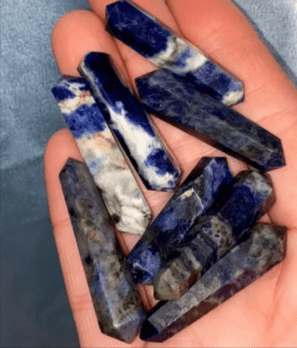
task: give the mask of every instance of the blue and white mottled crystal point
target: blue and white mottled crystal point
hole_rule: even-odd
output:
[[[151,219],[151,212],[137,183],[129,168],[127,163],[103,116],[98,108],[85,79],[73,77],[65,77],[51,90],[56,99],[61,112],[64,117],[67,124],[75,139],[81,153],[102,195],[107,209],[118,229],[125,232],[140,234],[144,232]]]
[[[167,300],[178,299],[216,262],[233,246],[237,244],[249,231],[252,225],[269,210],[275,200],[273,189],[270,178],[256,171],[246,171],[238,174],[231,185],[230,194],[215,215],[210,214],[198,220],[188,234],[189,242],[183,243],[176,252],[175,257],[162,267],[154,279],[154,284],[155,296],[160,299]]]
[[[125,342],[131,342],[137,334],[145,317],[145,313],[139,299],[139,295],[121,248],[117,241],[114,231],[109,221],[109,216],[91,175],[86,165],[72,159],[68,159],[60,174],[60,180],[77,242],[81,258],[87,279],[95,310],[101,330],[107,335]]]
[[[109,56],[105,53],[91,52],[86,55],[79,68],[79,72],[86,78],[90,85],[91,90],[99,108],[116,137],[123,150],[124,150],[139,175],[148,189],[160,191],[172,191],[176,186],[180,175],[180,171],[174,159],[158,136],[143,107],[128,87],[124,85]]]
[[[168,258],[184,240],[198,218],[204,214],[215,202],[218,207],[225,198],[228,185],[232,181],[232,176],[229,170],[226,158],[218,157],[211,158],[205,157],[202,158],[164,208],[155,219],[132,250],[128,256],[128,262],[135,280],[137,283],[146,284],[152,284],[153,278],[162,265],[166,262]]]
[[[286,228],[259,224],[254,227],[247,239],[236,246],[203,275],[201,279],[196,282],[194,286],[179,299],[174,301],[160,302],[152,309],[142,327],[140,337],[142,340],[149,341],[162,342],[176,334],[227,300],[238,292],[246,287],[284,259],[286,250]]]
[[[106,30],[140,54],[147,58],[160,67],[165,67],[178,74],[195,83],[200,90],[202,89],[216,99],[227,105],[233,105],[243,100],[243,86],[241,82],[209,59],[197,48],[178,37],[154,17],[128,1],[122,0],[111,4],[106,7]]]
[[[207,94],[200,92],[194,88],[192,83],[186,80],[166,69],[160,69],[151,73],[136,79],[137,88],[142,102],[146,107],[148,111],[153,113],[157,116],[191,134],[229,154],[242,160],[260,170],[266,171],[276,169],[285,165],[285,159],[280,139],[266,130],[237,112],[216,100]]]

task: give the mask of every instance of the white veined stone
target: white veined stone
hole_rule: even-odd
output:
[[[243,91],[234,91],[224,96],[224,97],[222,101],[224,104],[228,106],[233,105],[239,101],[243,96]]]
[[[119,101],[117,104],[118,109],[120,109],[120,112],[116,112],[112,107],[107,104],[106,105],[108,109],[113,123],[115,128],[121,133],[125,140],[125,135],[129,135],[129,140],[126,140],[126,144],[130,152],[135,159],[138,164],[142,164],[142,169],[139,165],[139,173],[149,181],[155,185],[162,186],[166,186],[169,181],[174,179],[172,174],[167,173],[164,175],[159,175],[155,172],[157,168],[151,165],[147,167],[144,163],[148,156],[152,154],[155,149],[162,149],[161,145],[159,141],[156,137],[153,137],[145,131],[142,127],[132,123],[126,116],[126,112],[124,109],[123,103]]]
[[[91,106],[95,104],[95,100],[94,99],[89,91],[82,91],[80,88],[85,86],[83,84],[77,83],[67,84],[67,89],[71,91],[75,96],[74,98],[68,98],[58,103],[61,111],[62,113],[67,115],[72,113],[77,110],[80,106],[80,105],[84,105]]]

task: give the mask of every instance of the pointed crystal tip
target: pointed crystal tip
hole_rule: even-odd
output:
[[[70,157],[69,157],[62,168],[59,174],[59,176],[60,180],[64,173],[68,171],[72,168],[81,166],[85,166],[85,164],[80,161],[77,160]]]
[[[140,333],[140,339],[144,341],[154,341],[154,339],[153,339],[158,333],[158,331],[152,326],[150,322],[146,320],[142,326]]]
[[[127,343],[131,343],[135,338],[138,333],[145,318],[145,312],[143,311],[139,311],[138,313],[134,313],[134,320],[128,321],[123,325],[118,327],[114,326],[109,326],[107,325],[104,329],[101,325],[101,330],[106,334],[109,336]]]

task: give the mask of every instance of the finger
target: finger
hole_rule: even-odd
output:
[[[69,156],[78,160],[82,160],[80,153],[69,131],[63,130],[55,134],[49,142],[46,149],[44,162],[46,183],[49,205],[51,220],[53,225],[55,240],[68,296],[80,340],[81,346],[95,346],[95,342],[91,342],[85,334],[90,329],[98,333],[98,326],[95,325],[96,321],[95,313],[92,307],[92,303],[82,265],[79,255],[67,208],[64,199],[61,186],[59,180],[59,174]]]
[[[120,57],[117,49],[112,39],[108,39],[108,35],[104,33],[103,37],[100,33],[103,32],[101,23],[92,12],[84,10],[76,10],[66,14],[57,21],[53,29],[51,37],[51,43],[53,54],[60,72],[61,74],[73,76],[79,76],[77,68],[86,53],[92,51],[97,51],[99,46],[104,52],[112,55],[118,66],[125,75],[126,73],[126,69]],[[99,33],[98,35],[94,35],[94,33]]]
[[[68,130],[63,130],[56,133],[50,140],[46,148],[44,162],[47,192],[51,219],[54,230],[54,235],[67,292],[74,319],[76,325],[81,347],[98,347],[98,342],[105,347],[126,347],[130,346],[102,334],[99,328],[97,319],[88,286],[87,282],[70,219],[59,180],[59,174],[69,157],[82,161],[83,160],[72,136]],[[141,346],[141,342],[136,339],[137,346]]]
[[[271,347],[282,347],[297,346],[297,333],[296,329],[297,319],[297,252],[296,254],[297,246],[297,230],[292,230],[288,232],[288,236],[286,257],[281,266],[281,271],[280,276],[278,279],[274,293],[274,301],[275,313],[273,317],[274,333],[273,337],[271,337]]]

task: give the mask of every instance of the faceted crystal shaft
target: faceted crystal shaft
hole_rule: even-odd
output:
[[[199,89],[202,89],[218,100],[227,105],[235,104],[243,100],[243,87],[241,82],[211,61],[198,49],[177,36],[150,14],[148,14],[134,4],[127,1],[118,1],[111,4],[106,7],[106,18],[107,22],[106,29],[118,39],[126,44],[140,54],[147,58],[159,67],[165,67],[195,83]]]
[[[86,55],[79,68],[80,73],[86,78],[90,85],[91,90],[99,108],[116,137],[121,146],[124,150],[148,189],[167,191],[174,190],[177,184],[180,175],[180,171],[176,163],[158,136],[143,107],[127,86],[124,85],[109,56],[105,53],[91,52]]]
[[[169,261],[160,270],[154,279],[154,284],[155,296],[160,299],[169,300],[180,298],[204,273],[248,232],[253,224],[263,215],[268,211],[274,201],[273,189],[269,178],[256,171],[246,171],[239,174],[235,179],[230,191],[230,195],[215,215],[211,215],[200,219],[188,233],[188,239],[193,238],[187,243],[183,243],[176,252],[176,256]]]
[[[106,123],[91,94],[86,80],[82,78],[70,77],[65,77],[51,90],[56,99],[61,112],[65,120],[94,179],[96,184],[100,190],[107,209],[119,230],[132,233],[142,234],[145,230],[151,219],[151,213],[142,193],[137,184],[122,153]]]
[[[131,342],[137,334],[145,317],[145,313],[139,302],[139,295],[131,274],[126,264],[121,248],[117,242],[115,234],[109,222],[109,217],[107,211],[90,174],[85,164],[69,159],[60,173],[60,180],[76,238],[87,279],[94,306],[102,332],[114,338],[127,342]]]
[[[149,111],[168,122],[173,124],[207,142],[225,152],[231,155],[239,158],[258,169],[266,171],[278,168],[285,165],[285,161],[281,144],[280,139],[275,136],[253,122],[204,93],[198,92],[193,86],[193,84],[166,69],[161,69],[135,80],[142,101]]]
[[[217,198],[220,193],[224,198],[227,185],[232,181],[232,176],[228,168],[227,162],[225,158],[209,158],[205,157],[199,162],[168,203],[148,228],[142,237],[131,251],[128,257],[128,261],[136,282],[144,284],[151,284],[154,276],[168,257],[184,239],[191,228],[199,216],[203,215],[215,202],[220,203]]]
[[[285,243],[286,229],[281,227],[276,227],[265,225],[256,225],[247,239],[234,248],[221,259],[195,283],[195,285],[178,300],[165,302],[160,302],[152,309],[142,327],[140,336],[142,340],[162,342],[166,340],[188,326],[244,288],[254,281],[270,269],[276,264],[283,260],[285,256]]]

